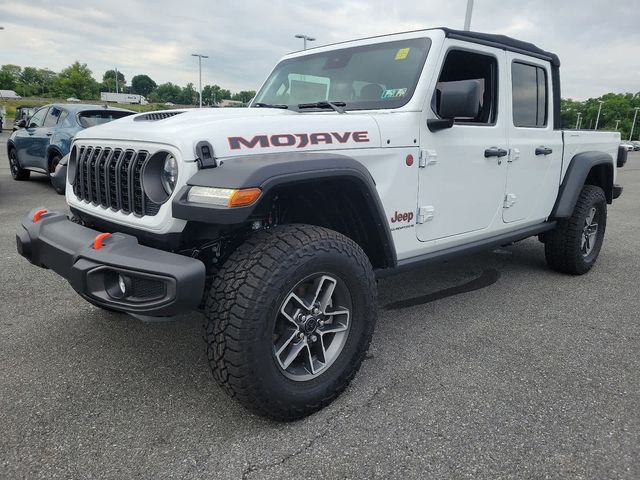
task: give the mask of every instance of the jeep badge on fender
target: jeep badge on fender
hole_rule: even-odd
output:
[[[560,63],[558,57],[529,43],[503,36],[440,28],[367,38],[289,54],[278,63],[248,108],[186,109],[138,114],[78,132],[72,145],[67,166],[67,198],[72,218],[40,206],[27,214],[17,232],[18,251],[36,266],[47,267],[66,279],[85,300],[103,309],[149,316],[168,316],[197,309],[204,313],[207,356],[215,382],[252,412],[282,421],[300,419],[330,404],[350,384],[365,357],[376,323],[376,278],[429,262],[536,236],[543,242],[547,263],[552,269],[574,275],[586,273],[594,265],[603,246],[608,207],[623,191],[615,182],[620,133],[602,131],[574,131],[564,136],[560,115]]]
[[[393,223],[400,222],[411,222],[414,217],[414,213],[412,212],[408,212],[400,213],[396,211],[394,215],[391,219],[392,224]]]

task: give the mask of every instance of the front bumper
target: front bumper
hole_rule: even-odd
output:
[[[94,248],[94,240],[101,233],[70,221],[64,214],[53,212],[44,213],[38,220],[33,221],[37,208],[24,218],[16,236],[18,252],[35,265],[51,269],[66,279],[81,296],[93,303],[115,310],[152,316],[168,316],[192,310],[200,304],[205,284],[205,266],[200,260],[140,245],[134,236],[118,233],[108,236],[98,248]],[[118,283],[125,285],[124,294]]]

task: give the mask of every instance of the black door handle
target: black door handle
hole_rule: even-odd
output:
[[[485,150],[484,153],[485,158],[494,157],[503,157],[507,155],[508,151],[507,150],[495,147],[491,147],[491,148]]]
[[[552,149],[544,146],[541,146],[535,149],[535,155],[548,155],[552,153],[553,151]]]

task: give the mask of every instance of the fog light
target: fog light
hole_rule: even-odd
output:
[[[122,296],[126,296],[128,292],[128,289],[130,285],[130,280],[129,278],[119,274],[118,277],[118,286],[122,295]]]

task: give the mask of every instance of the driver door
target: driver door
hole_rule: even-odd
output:
[[[19,134],[15,138],[15,142],[19,161],[22,167],[35,167],[42,168],[41,164],[42,162],[41,158],[44,157],[46,146],[43,145],[43,141],[44,133],[43,128],[45,117],[50,107],[43,107],[37,111],[27,122],[27,127],[21,130]]]
[[[421,154],[419,181],[417,237],[422,242],[435,241],[441,245],[489,235],[496,226],[496,221],[502,224],[501,214],[507,174],[507,115],[506,100],[503,91],[507,76],[504,70],[504,51],[494,48],[451,41],[444,50],[439,76],[430,90],[434,93],[427,105],[420,138]],[[481,89],[479,110],[475,118],[456,119],[452,127],[430,132],[425,118],[439,118],[441,92],[447,89],[447,82],[480,81]]]

